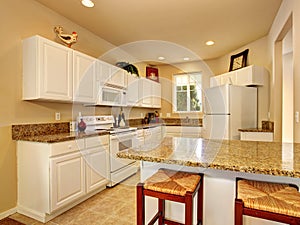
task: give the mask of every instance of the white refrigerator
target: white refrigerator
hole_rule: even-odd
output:
[[[227,85],[218,86],[206,89],[205,88],[204,95],[205,100],[204,103],[203,132],[203,138],[210,139],[224,139],[228,140],[235,139],[240,139],[240,134],[238,129],[253,128],[257,128],[257,88],[251,87],[238,86],[226,84]]]

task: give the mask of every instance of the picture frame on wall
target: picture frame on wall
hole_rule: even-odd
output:
[[[237,54],[231,56],[230,63],[229,71],[233,71],[241,68],[246,67],[247,63],[247,59],[249,51],[249,49],[247,49]]]
[[[149,79],[153,80],[154,81],[159,82],[159,78],[158,69],[156,68],[150,67],[146,67],[146,78]]]

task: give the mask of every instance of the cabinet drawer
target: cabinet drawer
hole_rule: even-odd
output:
[[[86,148],[90,148],[99,146],[104,145],[108,145],[109,143],[109,139],[108,135],[104,135],[102,136],[98,136],[86,138],[86,142],[85,144]]]
[[[68,141],[51,144],[51,149],[50,156],[54,156],[62,154],[64,154],[72,152],[77,151],[84,148],[84,139],[79,139],[72,141]]]

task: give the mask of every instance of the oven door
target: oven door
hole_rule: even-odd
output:
[[[120,151],[125,150],[129,148],[135,147],[135,146],[137,135],[136,131],[132,132],[133,131],[129,132],[115,134],[111,134],[110,137],[110,168],[111,172],[114,172],[126,166],[135,162],[134,160],[124,159],[119,158],[115,155]]]

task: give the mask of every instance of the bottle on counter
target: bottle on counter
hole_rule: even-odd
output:
[[[86,124],[81,117],[79,124],[78,122],[78,128],[79,132],[84,132],[86,128]]]
[[[155,122],[158,123],[159,121],[159,115],[158,111],[155,111],[155,115],[154,113],[155,117]]]
[[[125,117],[122,107],[121,108],[119,116],[119,125],[118,123],[119,127],[125,127],[126,125],[125,121]]]

